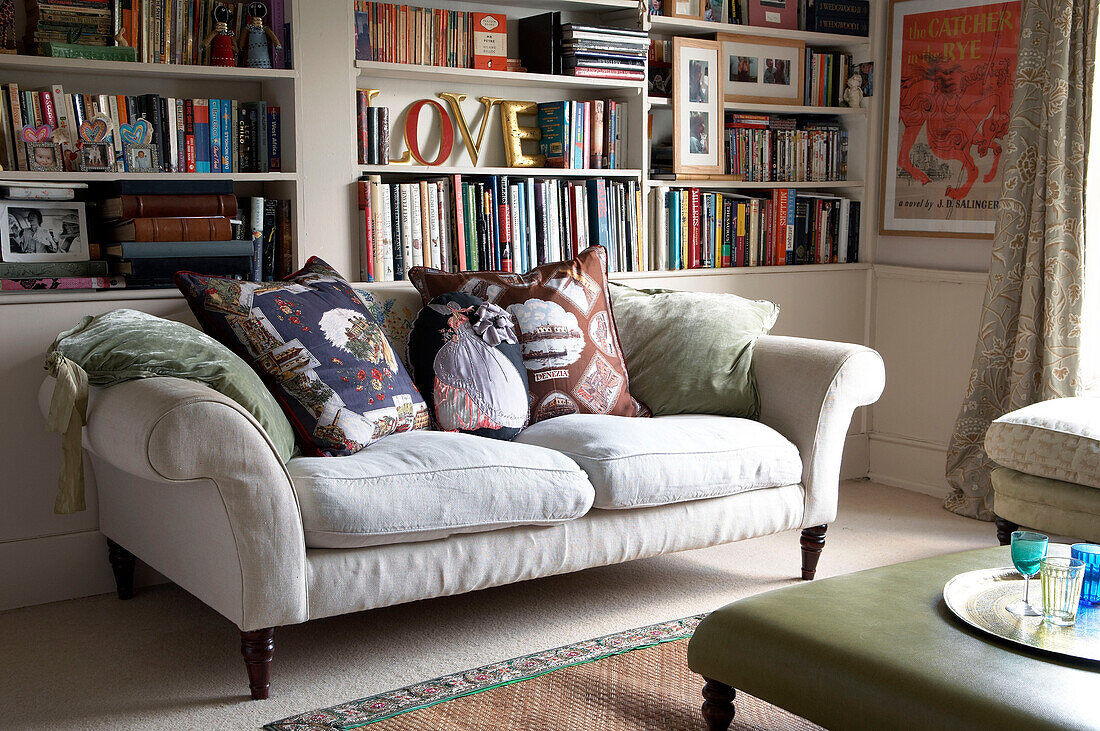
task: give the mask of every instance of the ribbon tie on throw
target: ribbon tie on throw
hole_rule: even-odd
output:
[[[494,304],[487,302],[477,307],[470,319],[472,326],[476,334],[487,344],[494,347],[503,342],[513,344],[518,342],[512,317],[506,310]]]

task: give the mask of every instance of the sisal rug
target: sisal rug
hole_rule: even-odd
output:
[[[266,731],[339,731],[369,727],[369,731],[495,731],[504,730],[636,731],[644,728],[665,731],[699,731],[706,727],[700,714],[702,679],[687,668],[687,642],[703,614],[601,637],[454,674],[328,708],[300,714],[264,725]],[[734,730],[807,731],[819,729],[811,723],[741,692],[737,694]]]

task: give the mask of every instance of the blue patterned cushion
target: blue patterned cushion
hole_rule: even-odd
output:
[[[342,456],[356,452],[375,440],[392,433],[429,426],[428,410],[394,351],[357,294],[338,273],[321,260],[313,256],[302,270],[278,282],[250,282],[185,272],[177,273],[175,281],[205,331],[242,356],[259,374],[289,418],[304,454],[311,456]]]

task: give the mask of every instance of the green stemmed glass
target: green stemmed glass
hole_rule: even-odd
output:
[[[1049,537],[1039,533],[1028,531],[1014,531],[1011,536],[1011,555],[1014,566],[1025,578],[1025,585],[1024,594],[1022,599],[1007,606],[1007,611],[1019,616],[1041,616],[1042,612],[1031,606],[1028,600],[1028,594],[1030,578],[1039,572],[1041,561],[1046,555]]]

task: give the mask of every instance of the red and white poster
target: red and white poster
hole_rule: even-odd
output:
[[[980,4],[970,0],[904,0],[891,5],[889,64],[885,121],[881,231],[885,234],[966,237],[989,237],[993,234],[1001,192],[1000,162],[1010,118],[1015,75],[1021,1]]]

